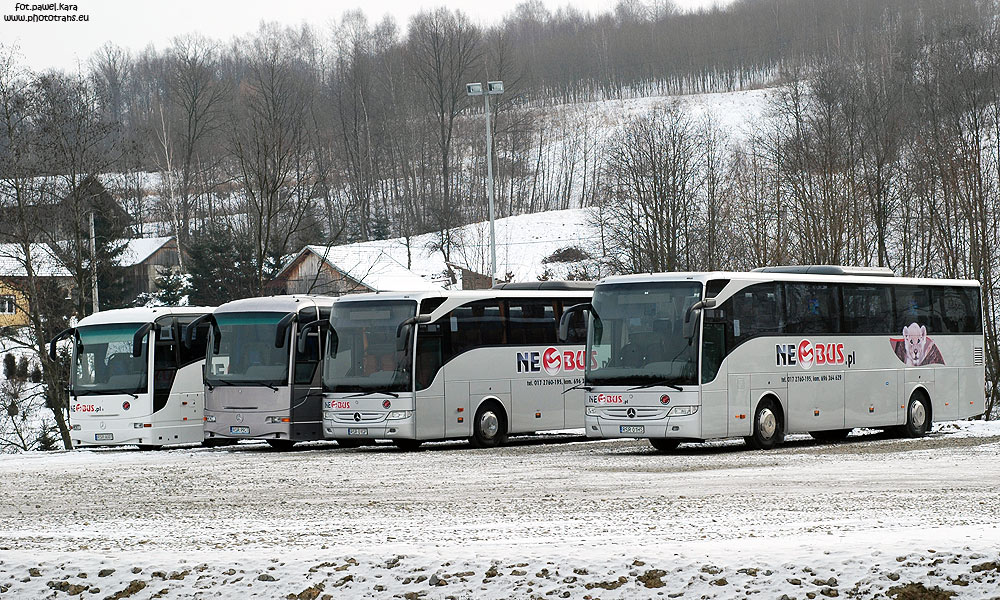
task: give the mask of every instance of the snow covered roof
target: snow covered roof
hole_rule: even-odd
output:
[[[341,246],[306,246],[295,259],[307,252],[314,253],[332,267],[355,281],[374,291],[425,291],[442,289],[442,285],[409,269],[383,248],[364,244],[352,244]]]
[[[441,252],[431,246],[438,238],[436,232],[410,237],[409,249],[404,238],[370,241],[329,247],[307,246],[289,261],[283,271],[292,266],[303,253],[310,251],[326,258],[326,262],[352,278],[378,291],[419,291],[446,288],[448,267]],[[569,209],[509,217],[496,220],[497,256],[498,275],[503,277],[510,272],[516,282],[535,281],[547,271],[555,278],[565,278],[567,267],[578,263],[546,264],[542,261],[558,250],[570,247],[578,247],[596,256],[600,254],[595,241],[599,235],[591,221],[591,209]],[[452,266],[462,266],[481,274],[488,274],[490,269],[489,222],[481,222],[453,229],[454,246],[450,259]]]
[[[71,273],[55,256],[47,244],[35,243],[30,245],[30,251],[32,256],[33,270],[37,276],[48,277],[72,277]],[[0,277],[27,277],[26,262],[21,244],[0,244]]]
[[[174,239],[173,235],[164,237],[136,238],[120,241],[125,243],[125,248],[119,258],[119,265],[123,267],[129,267],[137,265],[146,260],[166,244]]]

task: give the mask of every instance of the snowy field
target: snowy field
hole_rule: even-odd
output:
[[[153,452],[106,450],[0,456],[0,598],[605,598],[949,598],[1000,598],[1000,427],[995,423],[939,424],[932,436],[919,440],[892,439],[878,432],[862,432],[839,444],[821,444],[799,435],[775,452],[747,451],[740,442],[682,446],[675,455],[657,455],[645,441],[587,441],[573,437],[527,438],[499,450],[475,450],[458,443],[431,444],[425,451],[405,453],[388,446],[347,450],[321,443],[283,454],[260,444],[213,450],[195,448]]]

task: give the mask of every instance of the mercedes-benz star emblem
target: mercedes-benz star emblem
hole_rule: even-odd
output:
[[[628,408],[626,413],[628,418],[635,418],[636,414],[636,412],[634,408]]]
[[[241,423],[242,421],[243,423],[243,415],[241,414],[237,414],[236,417],[236,421]]]
[[[361,416],[359,412],[355,412],[357,413],[354,413],[353,418],[356,422],[360,422],[361,420]]]

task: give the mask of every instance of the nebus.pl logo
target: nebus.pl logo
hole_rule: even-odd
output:
[[[813,344],[809,339],[804,339],[796,344],[776,344],[776,362],[778,366],[798,365],[803,369],[807,370],[816,365],[844,365],[846,361],[843,343]]]
[[[584,370],[586,366],[586,352],[582,350],[578,351],[567,350],[563,351],[555,347],[549,347],[542,351],[517,352],[517,373],[537,373],[543,371],[550,376],[554,376],[563,372]],[[596,368],[596,351],[592,355],[592,366]]]

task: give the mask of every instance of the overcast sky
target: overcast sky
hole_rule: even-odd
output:
[[[65,23],[45,22],[37,23],[9,22],[2,20],[5,15],[31,15],[30,11],[17,10],[17,4],[43,4],[50,0],[0,0],[0,42],[6,45],[16,44],[28,65],[36,70],[52,67],[74,69],[107,41],[132,50],[140,50],[150,44],[162,50],[175,35],[197,31],[207,36],[223,40],[255,30],[262,20],[297,25],[305,21],[324,28],[347,10],[362,8],[373,22],[391,13],[403,27],[408,18],[422,9],[444,5],[462,10],[479,23],[486,24],[498,21],[516,5],[515,1],[460,0],[277,0],[64,0],[77,3],[78,11],[43,14],[89,14],[89,22]],[[570,4],[585,12],[604,12],[615,5],[612,0],[541,0],[551,10]],[[675,5],[684,10],[727,3],[732,0],[674,0]]]

